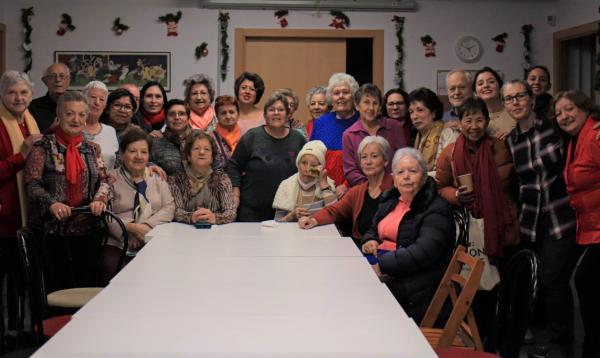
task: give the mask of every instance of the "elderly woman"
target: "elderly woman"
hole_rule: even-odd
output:
[[[220,96],[215,100],[215,110],[217,114],[218,123],[214,131],[211,133],[219,151],[215,153],[215,157],[218,157],[220,164],[226,170],[228,162],[236,148],[241,138],[241,129],[238,123],[239,115],[239,103],[235,97],[226,95]]]
[[[276,91],[276,92],[285,96],[288,101],[289,107],[288,123],[289,127],[298,131],[306,138],[307,131],[306,130],[306,125],[299,119],[294,118],[294,113],[298,110],[299,98],[295,91],[289,88],[283,88]]]
[[[168,101],[165,107],[166,119],[166,127],[163,137],[153,139],[151,154],[151,158],[153,163],[159,166],[169,175],[174,175],[185,170],[182,161],[185,158],[183,154],[183,149],[185,141],[191,134],[192,130],[189,124],[189,116],[190,110],[184,101],[177,99],[173,99]]]
[[[389,251],[377,256],[378,263],[374,266],[375,272],[382,277],[393,294],[409,316],[413,318],[418,325],[421,321],[451,258],[455,239],[455,227],[449,203],[438,195],[434,180],[427,175],[427,165],[420,152],[413,148],[402,148],[396,152],[392,161],[394,188],[382,194],[377,212],[374,216],[371,227],[362,238],[362,251],[366,254],[377,255],[378,250]]]
[[[99,145],[86,140],[83,135],[89,111],[86,97],[80,92],[66,92],[61,96],[57,105],[58,124],[54,134],[45,135],[33,148],[27,160],[25,171],[25,181],[30,202],[30,227],[49,233],[54,237],[69,238],[77,237],[71,243],[71,257],[73,261],[73,273],[78,276],[76,282],[89,284],[93,281],[94,261],[91,255],[98,251],[94,249],[94,240],[97,236],[99,221],[89,216],[76,216],[71,220],[71,208],[88,205],[94,215],[99,215],[104,211],[111,196],[111,192]],[[50,245],[50,256],[55,258],[55,262],[68,262],[63,245]],[[65,284],[57,282],[67,279],[67,267],[61,267],[53,278],[59,281],[49,283],[49,288],[62,288]]]
[[[314,212],[318,209],[334,203],[337,199],[334,193],[335,186],[332,180],[327,177],[326,169],[324,169],[325,161],[325,153],[327,149],[321,141],[310,141],[303,146],[296,159],[296,164],[298,172],[280,183],[273,202],[273,207],[275,210],[275,220],[280,221],[296,221],[302,217],[307,216]]]
[[[411,137],[412,125],[408,112],[408,93],[399,88],[387,90],[384,96],[382,112],[382,116],[399,121],[402,125],[405,137],[408,145],[412,145]]]
[[[322,86],[317,86],[315,87],[311,87],[307,92],[305,100],[311,117],[307,124],[306,123],[307,138],[311,137],[314,121],[318,118],[331,110],[331,105],[328,103],[326,95],[326,88]]]
[[[333,106],[333,111],[325,114],[314,121],[313,130],[310,140],[321,140],[326,146],[328,150],[326,156],[326,168],[329,176],[335,181],[336,187],[336,193],[340,198],[348,189],[348,185],[344,177],[343,164],[343,159],[342,136],[345,130],[354,124],[359,119],[359,114],[355,109],[354,96],[359,89],[359,85],[353,77],[345,73],[335,73],[330,77],[327,89],[327,96],[328,100]]]
[[[535,99],[535,106],[534,111],[542,118],[549,118],[553,117],[552,108],[552,103],[553,99],[551,94],[548,93],[551,88],[551,82],[550,73],[547,67],[542,65],[537,65],[530,68],[527,72],[525,79],[532,89]]]
[[[301,229],[309,229],[319,225],[335,223],[339,226],[349,221],[353,222],[351,236],[358,247],[362,237],[371,226],[372,220],[378,207],[378,202],[382,193],[393,186],[391,174],[385,170],[390,158],[390,146],[385,138],[377,136],[367,136],[360,143],[357,150],[362,171],[368,180],[353,187],[337,202],[322,209],[309,217],[303,217],[298,220]]]
[[[239,105],[239,123],[242,135],[251,129],[262,125],[266,122],[262,110],[255,105],[261,100],[261,99],[265,89],[264,81],[258,74],[249,72],[243,72],[235,81],[234,89]]]
[[[568,148],[564,177],[570,197],[571,206],[575,209],[577,221],[577,232],[576,239],[578,244],[585,249],[575,275],[575,284],[578,294],[584,330],[583,352],[582,357],[600,357],[600,349],[596,341],[600,335],[600,330],[598,326],[600,319],[598,280],[597,276],[600,271],[600,146],[598,124],[600,117],[600,111],[585,94],[579,91],[569,91],[557,93],[554,103],[554,108],[557,122],[561,129],[571,136]]]
[[[91,81],[84,87],[82,92],[88,98],[88,105],[90,110],[84,131],[84,135],[85,139],[98,144],[102,149],[102,156],[107,170],[114,169],[116,154],[118,150],[118,140],[115,129],[108,125],[99,122],[100,118],[106,107],[108,94],[108,90],[105,84],[99,81]]]
[[[211,132],[215,129],[217,121],[214,110],[211,105],[215,97],[214,85],[211,78],[204,74],[195,74],[184,80],[185,92],[184,90],[185,100],[190,109],[190,127],[204,131]]]
[[[175,221],[191,224],[201,221],[217,225],[230,223],[235,220],[237,207],[232,194],[232,187],[230,179],[219,167],[219,163],[214,160],[217,152],[217,146],[212,136],[202,132],[195,132],[186,139],[184,149],[187,160],[183,163],[186,170],[168,178],[168,182],[175,201]]]
[[[141,96],[140,113],[145,124],[154,131],[160,132],[165,123],[165,113],[164,108],[168,100],[165,89],[163,87],[159,82],[153,81],[149,81],[141,88]],[[152,133],[151,131],[151,135],[156,136],[161,136],[157,133]]]
[[[401,123],[393,119],[380,116],[382,100],[381,92],[378,87],[369,83],[361,86],[354,96],[356,107],[360,115],[360,119],[347,129],[343,134],[342,140],[343,152],[343,163],[344,175],[350,186],[354,186],[368,180],[360,168],[360,160],[358,156],[358,147],[363,138],[367,136],[380,136],[385,138],[390,145],[391,152],[386,154],[390,157],[398,149],[406,146],[406,140]],[[389,165],[385,170],[392,171]]]
[[[273,95],[265,102],[264,113],[266,125],[254,128],[243,135],[228,164],[228,174],[232,181],[234,197],[239,204],[238,213],[238,221],[254,222],[273,219],[275,211],[272,207],[273,200],[279,184],[297,171],[295,159],[306,141],[302,135],[286,126],[289,106],[284,95]]]
[[[411,92],[409,96],[409,108],[410,118],[417,133],[413,147],[420,151],[426,163],[429,175],[435,176],[436,163],[442,151],[446,146],[454,141],[458,135],[452,128],[445,128],[442,120],[443,112],[443,106],[436,94],[427,88],[420,88]]]
[[[475,73],[472,88],[474,94],[485,102],[490,116],[490,122],[488,126],[488,134],[504,141],[516,124],[504,108],[500,94],[500,90],[503,85],[503,82],[499,74],[494,70],[488,67],[485,67]]]
[[[166,181],[151,173],[147,166],[150,151],[151,139],[145,131],[136,126],[128,129],[121,136],[119,147],[122,163],[120,167],[109,172],[114,190],[115,195],[112,204],[112,211],[121,218],[125,225],[128,235],[128,250],[132,255],[145,244],[145,237],[149,231],[157,225],[172,221],[175,209],[174,201]],[[120,227],[115,223],[111,223],[108,245],[104,249],[104,270],[108,278],[116,274],[119,258],[123,244],[120,240]]]
[[[116,134],[119,135],[131,126],[136,126],[131,123],[136,107],[135,97],[128,91],[124,89],[117,89],[110,93],[107,100],[106,106],[102,115],[100,118],[100,122],[108,125],[112,127],[116,130]]]

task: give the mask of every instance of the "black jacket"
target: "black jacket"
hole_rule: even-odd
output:
[[[419,324],[436,290],[452,256],[455,240],[455,227],[449,203],[437,193],[436,186],[432,178],[428,177],[426,182],[412,201],[410,211],[406,213],[399,225],[396,250],[384,254],[379,257],[379,263],[381,272],[391,277],[386,284],[409,316]],[[371,227],[363,237],[362,244],[370,240],[379,240],[377,227],[380,221],[397,206],[400,194],[395,187],[383,194],[381,199]]]

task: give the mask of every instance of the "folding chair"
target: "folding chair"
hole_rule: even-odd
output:
[[[480,351],[484,351],[476,324],[475,319],[470,307],[474,296],[479,286],[479,282],[483,271],[484,262],[467,254],[464,246],[458,246],[420,325],[421,331],[433,348],[444,347],[468,347]],[[445,303],[449,299],[452,309],[444,328],[434,328],[435,323]],[[466,276],[461,276],[461,270],[464,264],[470,269]]]

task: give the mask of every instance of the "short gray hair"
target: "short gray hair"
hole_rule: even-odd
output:
[[[327,91],[325,87],[323,86],[314,86],[316,87],[311,87],[307,92],[305,99],[306,105],[309,106],[311,100],[314,95],[318,94],[322,94],[326,96],[327,104],[330,105],[329,101],[327,98]]]
[[[464,75],[467,81],[468,86],[472,81],[471,74],[468,72],[464,70],[460,69],[453,69],[447,73],[446,77],[445,79],[447,84],[448,79],[453,75],[459,73]]]
[[[183,85],[185,86],[184,95],[185,101],[188,103],[191,95],[191,90],[194,85],[199,84],[206,86],[209,94],[210,102],[212,103],[215,97],[214,83],[212,79],[207,75],[201,73],[192,75],[183,81]]]
[[[49,66],[44,70],[43,77],[47,76],[49,74],[50,68],[56,65],[62,66],[65,71],[70,75],[70,71],[69,67],[65,64],[61,62],[58,62],[54,63]]]
[[[414,159],[418,162],[420,168],[423,174],[427,175],[428,171],[427,169],[427,165],[420,151],[414,148],[408,147],[403,147],[405,148],[398,149],[395,153],[392,160],[392,175],[398,162],[405,157],[410,157]]]
[[[107,87],[103,82],[96,80],[92,80],[94,81],[90,81],[82,90],[82,93],[87,97],[89,97],[89,92],[93,89],[97,89],[101,90],[107,94],[107,96],[109,92]]]
[[[59,97],[57,104],[57,117],[62,109],[65,103],[70,102],[81,102],[85,104],[86,108],[86,113],[90,114],[89,113],[89,109],[88,100],[86,96],[82,92],[78,91],[67,91]]]
[[[384,161],[389,161],[390,153],[390,145],[388,141],[384,137],[380,136],[375,136],[371,135],[373,136],[368,136],[362,139],[357,149],[357,153],[360,159],[361,154],[364,150],[369,144],[375,144],[379,145]]]
[[[513,79],[503,84],[500,91],[500,97],[501,101],[504,101],[504,91],[507,86],[512,85],[517,85],[519,84],[523,86],[531,100],[533,100],[534,96],[533,91],[531,87],[526,81],[526,80],[517,79]]]
[[[326,91],[326,95],[328,102],[332,103],[332,92],[334,87],[340,84],[344,84],[348,86],[351,92],[353,98],[359,88],[359,84],[354,77],[346,73],[338,72],[340,73],[335,73],[330,77]]]
[[[0,78],[0,97],[4,95],[7,90],[12,86],[20,82],[24,82],[32,93],[34,84],[26,73],[14,70],[10,71],[6,71]]]

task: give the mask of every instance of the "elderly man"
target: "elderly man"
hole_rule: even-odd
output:
[[[451,70],[446,77],[446,86],[451,109],[445,112],[442,119],[444,122],[446,127],[458,127],[458,108],[464,103],[466,99],[472,96],[471,81],[470,76],[465,70]]]
[[[53,123],[56,117],[56,108],[59,97],[66,92],[70,84],[70,72],[67,66],[62,63],[54,63],[45,70],[42,80],[46,86],[48,90],[44,96],[34,99],[29,106],[29,110],[35,119],[41,132],[45,132]]]

